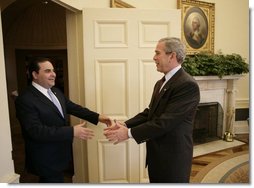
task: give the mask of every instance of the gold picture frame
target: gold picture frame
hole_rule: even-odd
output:
[[[110,7],[113,8],[135,8],[135,7],[129,4],[124,2],[121,0],[111,0],[110,3]]]
[[[181,18],[182,28],[181,37],[186,46],[187,54],[193,54],[201,52],[205,52],[214,53],[214,33],[215,11],[215,4],[211,3],[194,0],[178,0],[177,5],[178,9],[181,9]]]

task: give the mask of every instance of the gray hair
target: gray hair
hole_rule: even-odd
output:
[[[179,38],[173,37],[165,37],[167,38],[163,38],[158,41],[160,42],[164,42],[165,44],[165,53],[169,53],[174,52],[176,53],[176,56],[178,63],[182,64],[186,56],[185,47],[185,46]]]

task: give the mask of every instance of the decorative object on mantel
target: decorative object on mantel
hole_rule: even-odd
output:
[[[237,75],[247,73],[249,72],[249,66],[242,57],[238,54],[232,53],[234,54],[225,54],[227,55],[220,53],[216,54],[210,53],[203,52],[192,55],[187,55],[184,62],[182,66],[190,75],[195,76],[219,76],[220,78],[227,75]]]

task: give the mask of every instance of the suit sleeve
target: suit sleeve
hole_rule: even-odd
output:
[[[173,130],[177,126],[189,126],[189,130],[191,130],[192,119],[195,113],[198,104],[200,99],[198,85],[194,82],[185,82],[185,83],[178,85],[174,89],[167,93],[161,98],[160,103],[153,115],[152,113],[153,118],[136,126],[130,129],[133,137],[137,143],[141,143],[146,141],[152,139],[159,137]]]
[[[95,112],[90,110],[87,108],[83,107],[80,105],[76,104],[71,101],[67,99],[66,98],[66,103],[67,113],[70,114],[71,114],[82,119],[86,120],[95,125],[98,124],[99,116],[99,114]]]
[[[131,128],[143,123],[147,121],[148,120],[148,116],[149,110],[147,107],[144,111],[138,114],[132,118],[126,121],[125,123],[129,129],[130,128]]]

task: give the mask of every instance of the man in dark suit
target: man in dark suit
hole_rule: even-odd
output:
[[[164,73],[164,78],[156,83],[154,89],[152,98],[149,107],[124,123],[118,122],[114,125],[105,129],[104,132],[105,136],[116,144],[129,138],[134,138],[138,144],[146,142],[147,151],[146,164],[148,167],[149,178],[151,183],[188,183],[191,171],[193,151],[192,131],[193,127],[192,125],[196,110],[200,100],[200,92],[196,81],[180,67],[183,62],[185,57],[185,48],[181,41],[177,38],[164,38],[158,41],[153,60],[156,61],[157,71]]]
[[[67,114],[70,114],[95,124],[97,124],[99,121],[108,125],[111,125],[111,120],[107,116],[99,114],[72,102],[64,96],[64,94],[58,89],[54,87],[56,76],[51,60],[47,58],[37,58],[29,64],[29,74],[32,79],[32,83],[28,87],[15,101],[16,110],[16,114],[22,128],[22,133],[25,141],[26,167],[29,172],[39,176],[42,183],[64,183],[64,177],[63,172],[68,166],[72,157],[72,146],[73,138],[76,137],[85,140],[89,139],[93,137],[93,133],[92,129],[86,128],[83,123],[73,126],[69,126]]]

